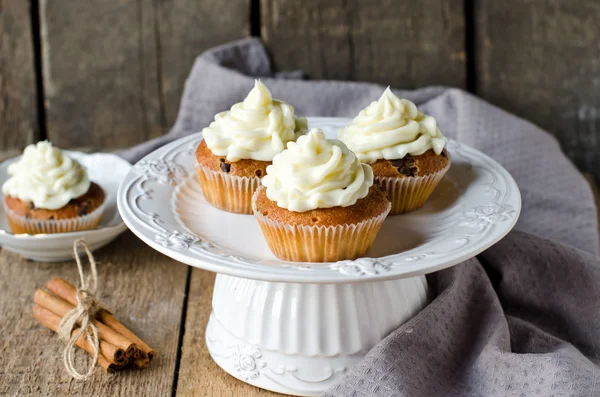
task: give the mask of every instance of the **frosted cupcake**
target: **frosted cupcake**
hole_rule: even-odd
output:
[[[105,193],[100,186],[90,181],[84,167],[74,159],[47,141],[43,141],[25,148],[23,155],[19,160],[8,167],[9,179],[1,186],[4,196],[4,207],[12,232],[34,234],[68,232],[92,229],[96,228],[101,219],[105,200]]]
[[[374,173],[375,182],[386,192],[392,203],[392,214],[405,213],[422,207],[450,167],[450,160],[445,148],[446,142],[440,131],[434,118],[419,111],[414,103],[408,100],[398,98],[388,87],[378,101],[373,102],[356,116],[351,123],[339,130],[338,138],[342,141],[354,152],[361,162],[370,164]]]
[[[326,262],[357,258],[364,255],[371,246],[390,208],[390,203],[381,189],[373,185],[373,173],[369,165],[360,163],[356,157],[341,141],[327,140],[320,129],[314,129],[294,142],[288,143],[286,150],[274,157],[273,164],[266,168],[267,175],[262,179],[262,185],[254,195],[253,210],[271,251],[280,259],[291,261]]]
[[[217,114],[213,123],[202,131],[204,139],[196,149],[196,169],[205,198],[215,207],[231,212],[248,214],[252,214],[251,197],[260,184],[261,177],[265,175],[267,166],[271,164],[274,156],[284,150],[287,142],[293,141],[306,132],[307,120],[303,118],[295,116],[293,107],[282,101],[273,99],[270,90],[257,79],[255,85],[243,102],[233,105],[230,110]]]

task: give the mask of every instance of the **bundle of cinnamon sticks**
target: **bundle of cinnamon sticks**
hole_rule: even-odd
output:
[[[148,366],[156,353],[150,347],[124,326],[109,312],[101,309],[97,314],[94,323],[98,329],[100,342],[100,351],[98,363],[105,371],[115,371],[133,365],[139,368],[144,368]],[[63,317],[77,305],[77,290],[73,285],[61,278],[54,278],[46,284],[47,291],[39,288],[34,295],[33,315],[46,327],[56,332]],[[77,340],[76,345],[93,356],[95,351],[84,334]],[[73,333],[78,331],[73,329]]]

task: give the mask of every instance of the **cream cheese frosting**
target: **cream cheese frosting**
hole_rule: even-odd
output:
[[[7,171],[10,177],[2,186],[3,195],[14,197],[26,202],[32,203],[38,208],[53,210],[64,207],[69,201],[85,194],[88,190],[91,183],[83,166],[77,161],[47,141],[43,141],[26,147],[22,156],[18,161],[10,164]]]
[[[273,164],[267,167],[267,175],[262,179],[262,183],[266,188],[266,194],[269,199],[276,202],[279,207],[298,212],[303,212],[319,208],[327,208],[339,206],[345,207],[353,205],[359,200],[367,196],[369,189],[373,184],[373,173],[370,166],[359,162],[356,156],[340,140],[328,140],[321,129],[312,129],[307,135],[299,137],[297,141],[287,143],[287,149],[274,157]]]
[[[218,156],[225,156],[229,162],[233,162],[243,159],[250,159],[264,161],[272,161],[275,155],[284,150],[287,142],[293,141],[306,132],[307,122],[305,118],[295,116],[293,107],[282,101],[273,99],[270,91],[260,80],[256,80],[255,85],[243,102],[233,105],[230,110],[218,113],[211,125],[203,130],[203,135],[207,145],[211,152]]]
[[[446,142],[440,131],[434,118],[419,111],[414,103],[406,99],[401,99],[394,95],[388,87],[378,101],[374,101],[354,118],[351,123],[339,130],[338,137],[343,142],[354,152],[361,162],[372,163],[379,159],[391,160],[404,158],[408,154],[415,156],[432,149],[439,155],[445,146]]]

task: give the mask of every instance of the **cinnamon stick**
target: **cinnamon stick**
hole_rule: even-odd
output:
[[[97,318],[100,321],[104,324],[130,340],[141,350],[142,354],[137,357],[134,352],[134,356],[136,365],[141,368],[146,367],[155,355],[155,351],[132,332],[122,324],[108,311],[103,310],[98,313]],[[47,287],[50,291],[73,305],[77,305],[76,288],[67,281],[61,278],[54,278],[48,282]]]
[[[134,364],[137,365],[135,366],[141,369],[148,367],[150,363],[150,359],[147,356],[142,358],[134,360]]]
[[[103,323],[117,332],[131,340],[136,344],[143,354],[140,358],[148,357],[148,362],[154,358],[155,354],[154,350],[144,342],[140,339],[127,328],[123,325],[110,313],[102,309],[98,314],[98,319]]]
[[[119,358],[119,349],[105,341],[100,340],[100,353],[98,357],[98,364],[106,371],[113,371],[122,367],[126,363],[124,362],[125,356],[121,349]],[[58,330],[61,318],[52,312],[38,305],[35,305],[32,311],[34,316],[46,327],[55,332]],[[93,347],[83,334],[76,342],[77,346],[93,356],[94,352]],[[73,330],[73,334],[77,332],[77,330]]]
[[[127,358],[131,357],[137,348],[137,346],[131,341],[111,328],[96,320],[94,320],[94,324],[98,329],[100,339],[110,343],[111,344],[124,351]],[[75,307],[63,299],[62,299],[39,288],[34,295],[34,302],[40,306],[52,312],[62,318]]]
[[[62,318],[51,311],[38,305],[34,305],[33,312],[34,316],[44,325],[55,332],[57,332]],[[123,350],[104,340],[100,340],[100,353],[112,363],[119,365],[125,365],[127,360],[125,353]],[[83,344],[87,342],[87,339],[83,334],[77,342]],[[77,332],[76,328],[72,333],[73,334]],[[90,350],[93,347],[89,346]]]

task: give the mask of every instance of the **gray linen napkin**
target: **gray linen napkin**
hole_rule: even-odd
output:
[[[435,297],[432,303],[370,351],[364,360],[347,374],[341,383],[324,395],[329,396],[583,396],[600,396],[600,265],[596,211],[591,191],[586,181],[561,151],[555,139],[531,123],[503,111],[461,90],[441,87],[434,87],[413,91],[393,90],[396,94],[414,101],[419,107],[436,118],[444,134],[476,148],[496,159],[513,175],[522,192],[524,210],[514,232],[479,256],[452,268],[427,276]],[[215,113],[228,109],[251,89],[254,77],[261,77],[275,95],[291,103],[301,116],[352,116],[380,95],[385,87],[366,83],[300,80],[301,74],[273,75],[263,44],[258,39],[246,39],[213,49],[197,58],[186,84],[177,120],[170,134],[120,153],[133,162],[152,150],[174,139],[200,130],[211,122]]]

